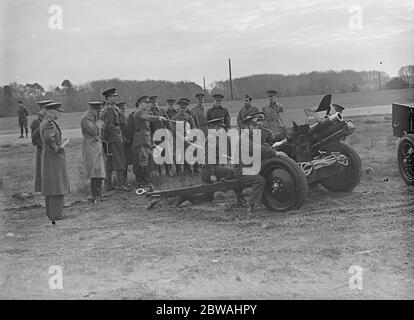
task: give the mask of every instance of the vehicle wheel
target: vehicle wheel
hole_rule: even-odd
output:
[[[270,211],[285,211],[299,209],[305,201],[307,196],[308,188],[306,177],[302,170],[293,159],[285,156],[276,155],[274,158],[266,160],[262,164],[260,173],[266,180],[266,185],[263,194],[263,203]]]
[[[339,141],[339,142],[335,144],[328,147],[326,151],[335,152],[339,152],[344,155],[348,158],[348,166],[344,170],[339,173],[329,177],[320,180],[320,182],[327,190],[335,192],[350,192],[359,184],[362,174],[362,163],[360,158],[357,152],[349,145],[343,141]]]
[[[399,170],[402,178],[406,184],[411,186],[414,185],[414,134],[405,134],[399,142],[397,150],[397,154]]]

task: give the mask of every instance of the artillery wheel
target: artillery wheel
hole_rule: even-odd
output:
[[[360,158],[357,152],[348,144],[340,140],[338,143],[329,146],[326,151],[335,152],[339,152],[348,158],[348,166],[345,167],[344,170],[339,173],[329,177],[320,180],[320,182],[327,190],[335,192],[350,192],[359,184],[362,174],[362,163]]]
[[[266,160],[262,163],[261,172],[260,174],[266,179],[266,185],[263,194],[262,202],[270,211],[285,211],[299,209],[306,200],[308,188],[306,177],[304,173],[294,160],[286,156],[277,155],[271,159]]]
[[[403,136],[399,142],[397,150],[397,154],[399,170],[402,178],[406,184],[411,186],[414,185],[414,134],[409,133]]]

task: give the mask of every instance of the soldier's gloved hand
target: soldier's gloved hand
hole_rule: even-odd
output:
[[[159,121],[166,122],[167,122],[167,119],[165,117],[161,116],[159,116]]]
[[[57,147],[55,150],[55,151],[57,154],[61,154],[64,153],[64,148],[60,147]]]

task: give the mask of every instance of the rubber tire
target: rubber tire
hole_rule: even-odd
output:
[[[335,175],[320,180],[321,185],[330,191],[335,192],[351,192],[360,182],[362,175],[362,162],[360,157],[358,154],[350,145],[343,141],[339,141],[333,145],[329,146],[326,151],[335,151],[339,152],[348,157],[348,166],[341,172]]]
[[[299,209],[306,200],[308,191],[308,186],[306,177],[303,171],[294,160],[284,155],[277,155],[272,158],[267,160],[262,163],[260,174],[266,179],[266,184],[262,200],[265,207],[271,211],[277,211],[282,212]],[[294,188],[294,192],[292,193],[294,197],[289,203],[282,205],[273,198],[269,184],[268,177],[266,176],[271,167],[281,168],[289,173],[289,175],[293,178]]]
[[[405,135],[404,135],[398,143],[397,152],[398,165],[400,174],[404,182],[409,186],[413,186],[414,184],[414,177],[411,177],[407,176],[403,169],[402,158],[402,142],[408,142],[412,144],[414,147],[414,134],[410,133]]]

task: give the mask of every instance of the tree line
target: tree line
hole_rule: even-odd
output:
[[[62,101],[65,111],[72,112],[87,110],[87,101],[103,99],[102,92],[111,87],[116,87],[121,98],[127,102],[129,106],[133,106],[138,96],[145,94],[158,95],[160,104],[165,104],[165,99],[187,97],[193,102],[195,93],[203,92],[203,88],[194,82],[184,81],[175,82],[160,80],[146,80],[142,81],[114,79],[97,80],[78,85],[73,85],[70,80],[66,79],[58,86],[45,89],[38,83],[24,85],[16,83],[11,83],[0,88],[0,117],[12,116],[16,114],[17,100],[23,100],[28,109],[29,113],[34,114],[39,110],[36,101],[47,99],[52,99],[56,101]],[[253,75],[237,78],[232,80],[233,96],[235,100],[243,99],[244,93],[249,93],[256,99],[266,97],[266,90],[271,88],[278,90],[280,96],[295,96],[330,93],[339,93],[386,89],[394,89],[414,87],[414,65],[408,65],[400,68],[397,77],[392,78],[384,72],[374,71],[364,71],[358,72],[353,70],[313,72],[294,75],[270,74]],[[225,99],[230,99],[230,85],[229,80],[214,82],[205,93],[208,101],[212,101],[211,96],[214,92],[219,92],[225,95]]]

